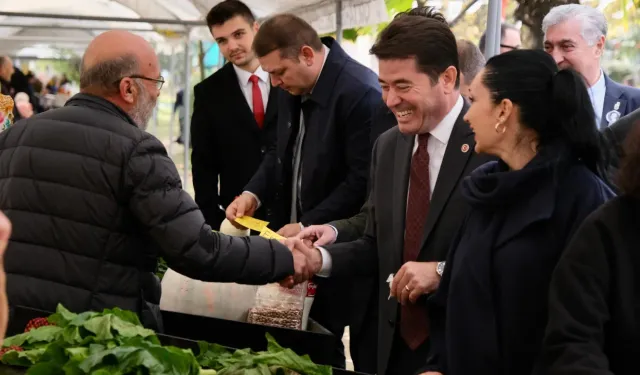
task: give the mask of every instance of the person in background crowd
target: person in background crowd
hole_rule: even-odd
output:
[[[12,97],[16,94],[11,84],[11,78],[14,73],[14,67],[12,62],[10,58],[6,56],[0,56],[0,94],[7,95]]]
[[[559,261],[551,281],[549,296],[549,315],[543,349],[544,364],[536,375],[634,375],[638,373],[637,359],[640,352],[640,294],[638,279],[640,272],[640,256],[638,252],[640,216],[640,128],[636,127],[626,143],[626,156],[621,167],[618,184],[623,194],[612,200],[591,214],[578,230]]]
[[[375,277],[377,286],[368,306],[378,317],[377,375],[412,374],[426,365],[429,346],[429,320],[426,309],[426,296],[436,289],[445,266],[444,262],[453,238],[469,209],[458,188],[461,179],[492,158],[474,153],[473,134],[463,117],[469,107],[459,93],[458,58],[456,40],[443,16],[431,7],[420,7],[400,14],[381,32],[371,51],[378,59],[380,78],[386,103],[395,116],[397,125],[380,136],[373,151],[369,198],[365,208],[366,215],[364,236],[352,242],[332,244],[324,249],[307,249],[303,241],[292,240],[293,246],[308,253],[312,271],[346,285],[359,276]],[[329,225],[315,226],[319,232],[337,234]],[[347,220],[357,226],[355,217]]]
[[[11,223],[5,215],[0,211],[0,345],[2,344],[5,336],[8,323],[9,313],[9,309],[6,291],[6,275],[4,267],[4,256],[11,233]]]
[[[501,23],[501,30],[500,53],[503,53],[518,49],[521,47],[521,36],[520,29],[513,25]],[[478,46],[484,55],[486,46],[486,30],[481,37]]]
[[[18,92],[15,96],[14,100],[17,111],[20,117],[17,119],[26,119],[31,117],[34,113],[33,107],[27,94],[23,92]]]
[[[611,153],[608,168],[608,176],[610,181],[614,182],[618,180],[618,170],[625,157],[625,150],[623,146],[624,145],[629,134],[632,134],[636,128],[640,127],[640,107],[632,112],[626,115],[612,125],[602,130],[606,144]]]
[[[572,68],[582,75],[589,88],[589,94],[595,115],[595,124],[599,129],[603,129],[615,122],[620,118],[640,107],[640,89],[624,86],[612,81],[602,70],[600,61],[604,51],[608,26],[605,16],[597,9],[587,5],[573,4],[568,4],[553,8],[544,18],[542,26],[545,35],[544,48],[554,59],[561,69]]]
[[[262,204],[273,212],[267,214],[268,220],[281,236],[290,237],[297,235],[305,226],[323,223],[355,215],[364,203],[367,192],[367,176],[371,155],[371,137],[373,116],[380,103],[381,94],[377,74],[347,55],[333,37],[320,38],[315,30],[305,21],[293,15],[285,14],[272,17],[262,24],[254,40],[253,47],[265,72],[270,74],[272,84],[284,90],[278,98],[278,120],[277,140],[242,193],[227,209],[227,217],[231,222],[242,215],[252,216]],[[320,280],[310,316],[336,335],[336,346],[342,347],[341,337],[350,313],[350,289],[329,280]],[[336,353],[332,364],[337,367],[345,367],[343,353]]]
[[[161,142],[144,130],[152,114],[163,84],[158,58],[150,44],[141,37],[125,31],[113,30],[98,35],[87,47],[81,63],[80,93],[68,101],[64,107],[39,114],[26,121],[19,122],[0,134],[0,207],[14,224],[14,231],[7,250],[5,263],[8,279],[9,303],[53,312],[59,302],[75,312],[117,307],[137,312],[146,326],[162,330],[158,305],[161,292],[159,279],[155,275],[159,255],[165,259],[169,267],[190,278],[209,281],[261,284],[279,281],[296,274],[292,252],[278,241],[255,237],[239,239],[213,232],[189,194],[182,189],[180,176]]]
[[[46,86],[46,89],[49,94],[53,94],[53,95],[57,94],[59,87],[59,79],[55,76],[53,76],[49,81]]]
[[[460,65],[460,89],[461,95],[466,98],[469,91],[469,86],[477,74],[484,66],[486,62],[484,56],[479,48],[469,41],[461,39],[457,41],[459,63]]]
[[[539,355],[546,324],[547,298],[551,274],[561,253],[584,218],[614,195],[598,175],[604,162],[599,132],[590,123],[593,113],[586,87],[580,75],[571,69],[559,71],[551,56],[540,50],[518,50],[494,56],[472,83],[469,98],[472,104],[465,118],[475,133],[476,151],[497,156],[500,160],[482,165],[462,182],[462,194],[472,208],[453,243],[447,258],[447,265],[438,289],[430,302],[432,344],[428,370],[450,375],[485,374],[530,374]]]
[[[261,67],[252,45],[259,26],[251,10],[239,0],[226,0],[213,7],[207,15],[207,24],[224,57],[229,62],[194,88],[195,101],[191,127],[193,149],[192,156],[193,179],[196,203],[202,210],[208,224],[218,229],[225,217],[224,208],[228,207],[237,196],[241,195],[245,186],[258,169],[266,154],[268,148],[275,142],[277,123],[278,89],[270,84],[269,75]],[[265,201],[265,206],[253,214],[264,219],[269,205]]]

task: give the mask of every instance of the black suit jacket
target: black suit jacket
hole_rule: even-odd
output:
[[[274,211],[267,219],[275,231],[290,221],[290,209],[292,196],[293,148],[299,129],[301,108],[305,107],[305,136],[302,150],[301,191],[299,198],[302,208],[297,219],[305,225],[322,224],[356,214],[365,200],[371,147],[370,138],[373,113],[381,98],[381,90],[375,73],[349,57],[332,38],[323,38],[323,43],[331,49],[313,91],[302,104],[301,97],[282,92],[278,99],[278,120],[277,141],[245,189],[257,195],[261,201]]]
[[[259,128],[238,82],[238,77],[231,63],[227,63],[222,68],[194,87],[194,110],[191,123],[192,145],[192,165],[195,200],[203,213],[208,224],[217,231],[226,214],[218,207],[226,208],[241,192],[260,165],[269,147],[275,140],[277,117],[277,106],[278,88],[272,86],[269,96],[263,129]],[[218,193],[218,177],[220,181],[220,189]],[[256,216],[263,216],[261,211]]]
[[[609,152],[610,159],[607,173],[610,182],[614,182],[614,186],[617,178],[617,174],[625,154],[624,149],[625,142],[628,135],[633,134],[633,130],[636,124],[640,124],[640,109],[636,109],[636,110],[623,117],[612,125],[602,130],[603,135]]]
[[[612,80],[607,76],[605,74],[605,83],[606,89],[600,126],[600,129],[604,129],[609,126],[613,125],[619,118],[627,115],[640,107],[640,89],[620,84]],[[613,115],[617,111],[617,116]]]
[[[396,327],[398,304],[396,299],[388,300],[389,290],[387,278],[398,271],[403,263],[402,259],[409,174],[415,136],[402,134],[397,126],[380,136],[374,147],[371,170],[371,188],[366,229],[363,237],[353,242],[333,245],[326,247],[332,257],[331,278],[373,275],[377,276],[377,303],[379,311],[378,322],[378,375],[386,372]],[[452,131],[432,196],[431,204],[424,230],[424,236],[418,261],[444,261],[451,242],[469,209],[468,204],[461,197],[459,183],[463,177],[492,158],[474,153],[474,135],[462,118],[469,106],[465,103]]]

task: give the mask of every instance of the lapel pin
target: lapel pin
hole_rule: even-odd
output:
[[[465,143],[461,146],[461,150],[463,153],[467,153],[468,152],[470,147],[469,145]]]
[[[287,122],[287,127],[290,128],[291,126],[291,122],[289,122],[291,121]]]
[[[621,117],[621,113],[619,111],[620,106],[620,102],[618,100],[614,106],[613,110],[609,111],[606,115],[605,117],[609,125],[615,122]]]

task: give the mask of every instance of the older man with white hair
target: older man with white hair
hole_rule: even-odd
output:
[[[633,111],[640,106],[640,89],[624,86],[611,80],[602,70],[600,62],[605,46],[606,35],[608,30],[607,20],[603,14],[593,7],[577,4],[568,4],[553,8],[544,19],[542,27],[545,34],[544,48],[553,57],[560,68],[572,68],[583,75],[589,88],[589,92],[596,116],[595,120],[598,127],[602,129],[606,128],[623,116]]]

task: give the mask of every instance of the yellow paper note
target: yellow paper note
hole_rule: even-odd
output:
[[[257,219],[248,216],[244,216],[242,217],[236,218],[235,222],[247,228],[258,232],[262,232],[267,226],[269,224],[268,222]]]
[[[278,234],[272,230],[268,228],[265,228],[261,231],[260,236],[269,239],[271,239],[282,240],[286,238]]]

